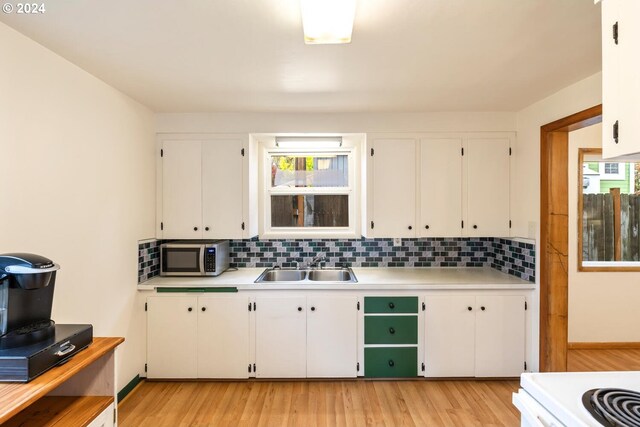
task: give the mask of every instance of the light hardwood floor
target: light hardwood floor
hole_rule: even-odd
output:
[[[511,394],[518,389],[518,380],[496,381],[452,381],[446,380],[382,381],[350,380],[346,381],[270,381],[214,382],[143,382],[119,407],[119,426],[124,427],[236,426],[302,426],[306,427],[325,426],[456,426],[516,426],[520,424],[518,411],[511,403]],[[640,370],[640,350],[568,350],[568,366],[571,371],[619,370]]]

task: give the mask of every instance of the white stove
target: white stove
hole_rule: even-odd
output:
[[[591,390],[605,388],[614,388],[640,392],[640,371],[628,371],[626,372],[588,372],[566,373],[526,373],[521,376],[521,389],[513,395],[513,403],[521,412],[522,426],[549,427],[555,426],[580,427],[594,427],[623,425],[636,426],[640,425],[631,423],[623,424],[607,424],[600,421],[589,411],[583,402],[583,395]],[[631,411],[640,414],[640,402],[635,401],[630,406]]]

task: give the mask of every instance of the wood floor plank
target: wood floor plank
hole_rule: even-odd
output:
[[[207,426],[262,427],[400,427],[457,427],[461,426],[508,427],[520,425],[519,411],[511,404],[511,394],[519,388],[518,380],[429,380],[419,379],[407,381],[369,380],[358,379],[341,381],[295,381],[181,382],[144,382],[119,406],[120,427],[203,427]],[[572,349],[568,353],[568,367],[570,371],[640,370],[640,349],[602,349],[594,350]]]

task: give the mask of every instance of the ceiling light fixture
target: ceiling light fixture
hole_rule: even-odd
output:
[[[337,148],[342,146],[342,137],[276,137],[275,140],[276,147],[283,148]]]
[[[301,7],[304,36],[305,44],[331,44],[350,43],[355,15],[356,0],[301,0]]]

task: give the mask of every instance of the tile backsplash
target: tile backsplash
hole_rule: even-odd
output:
[[[314,257],[323,254],[326,258],[325,265],[330,267],[339,266],[364,267],[491,267],[531,282],[535,282],[535,245],[510,239],[496,238],[436,238],[402,239],[402,246],[393,246],[393,239],[286,239],[264,240],[255,238],[244,240],[230,240],[230,266],[235,267],[270,267],[276,265],[283,267],[294,267],[299,263],[303,265],[311,261]],[[162,241],[143,241],[139,243],[138,258],[138,279],[140,283],[159,274],[159,246]]]

